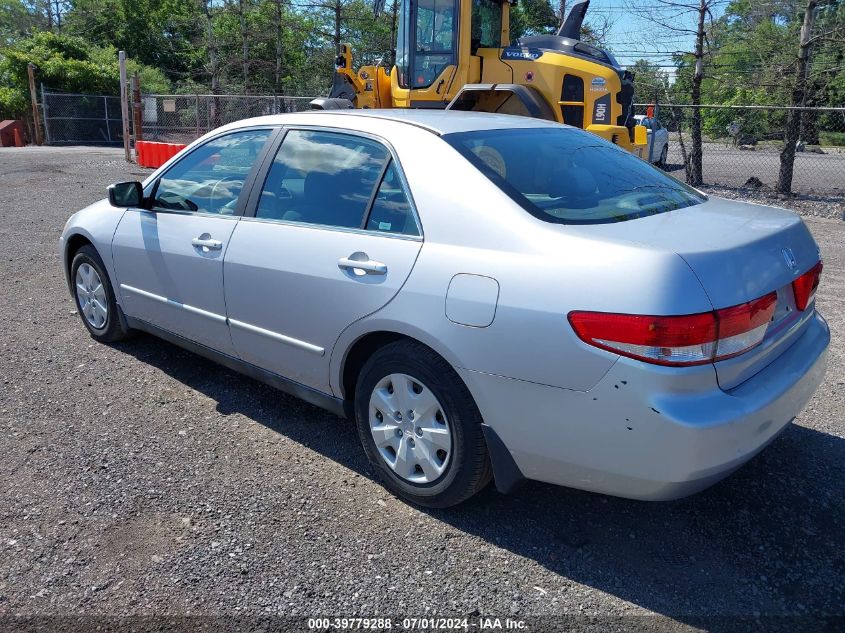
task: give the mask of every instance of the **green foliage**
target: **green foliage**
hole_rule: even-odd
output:
[[[650,102],[664,102],[667,90],[669,90],[670,82],[669,74],[659,66],[645,59],[639,59],[629,68],[634,74],[634,79],[636,90],[636,100]]]
[[[250,92],[301,95],[325,94],[331,84],[336,44],[348,41],[354,49],[356,65],[369,64],[380,58],[390,66],[398,0],[388,0],[380,16],[373,16],[372,0],[75,0],[63,5],[61,36],[54,18],[48,14],[44,0],[0,0],[0,83],[4,112],[27,110],[26,62],[37,64],[37,79],[52,88],[70,91],[117,93],[117,48],[127,51],[130,72],[140,72],[143,92],[209,93],[214,82],[222,93]],[[791,98],[798,37],[805,0],[731,0],[720,17],[708,28],[702,102],[712,104],[787,104]],[[836,105],[845,103],[845,0],[829,0],[818,12],[816,33],[839,31],[839,37],[820,38],[813,46],[808,105]],[[677,56],[674,77],[645,59],[634,63],[638,101],[665,101],[667,89],[672,103],[689,103],[694,60],[689,54]],[[762,139],[783,126],[783,112],[764,111],[737,113],[725,110],[705,110],[702,114],[705,135],[722,138],[727,125],[737,119],[744,132]],[[511,38],[553,32],[559,24],[550,0],[521,0],[511,8]],[[833,115],[824,114],[807,123],[809,139],[840,125]],[[599,43],[608,25],[599,21],[583,26],[582,40]]]
[[[111,47],[126,51],[128,57],[147,65],[162,69],[172,78],[188,76],[203,60],[203,51],[197,49],[196,43],[202,36],[202,23],[200,5],[196,0],[74,0],[73,9],[66,17],[63,29],[66,33],[83,37],[92,44],[106,48]]]
[[[0,50],[0,87],[4,111],[24,113],[19,106],[28,102],[28,63],[35,63],[37,81],[54,90],[114,95],[119,93],[119,73],[117,51],[112,47],[100,47],[94,46],[79,38],[57,35],[50,32],[39,32],[29,38],[19,40],[13,45]],[[160,91],[169,91],[170,83],[161,71],[131,60],[127,64],[128,73],[138,72],[144,85]]]
[[[558,19],[553,10],[549,0],[520,0],[517,5],[510,10],[510,33],[512,41],[524,36],[541,34],[553,32],[558,27]]]
[[[33,4],[25,3],[20,0],[0,0],[0,46],[11,44],[18,39],[25,37],[35,28],[42,28],[47,25],[43,15],[36,11]]]
[[[0,85],[0,120],[13,119],[18,119],[26,116],[28,103],[21,91],[15,89],[7,86]]]
[[[845,132],[823,131],[819,133],[820,139],[820,144],[824,146],[834,146],[845,147]]]

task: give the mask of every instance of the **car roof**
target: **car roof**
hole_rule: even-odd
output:
[[[355,121],[361,119],[375,119],[388,120],[426,129],[438,135],[479,130],[552,127],[568,127],[556,122],[522,116],[468,111],[456,111],[413,109],[351,109],[349,110],[312,110],[303,112],[269,116],[239,122],[240,125],[253,124],[259,121],[283,124],[288,123],[311,124],[320,125],[320,119],[338,116],[349,117],[349,128],[356,128]]]

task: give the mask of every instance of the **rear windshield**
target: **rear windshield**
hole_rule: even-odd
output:
[[[610,223],[653,215],[702,203],[706,197],[622,149],[587,132],[561,127],[478,131],[448,134],[441,137],[455,148],[502,190],[533,215],[548,222],[572,224]]]

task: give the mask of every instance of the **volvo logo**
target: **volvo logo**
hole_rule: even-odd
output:
[[[790,270],[797,273],[797,264],[796,259],[792,250],[788,247],[782,249],[782,254],[787,265]]]

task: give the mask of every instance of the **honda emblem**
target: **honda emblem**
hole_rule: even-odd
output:
[[[782,253],[787,266],[792,272],[797,272],[797,264],[796,259],[792,250],[788,247],[782,249]]]

